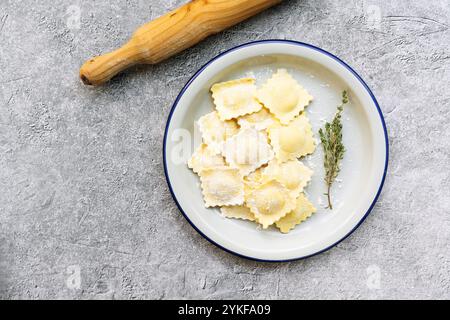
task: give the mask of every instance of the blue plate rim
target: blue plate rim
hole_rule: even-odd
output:
[[[236,256],[254,261],[271,263],[290,262],[304,259],[326,252],[343,241],[353,233],[364,221],[371,212],[381,193],[387,173],[389,157],[389,143],[387,129],[384,117],[380,107],[374,95],[369,87],[357,72],[345,62],[341,59],[327,51],[314,45],[294,40],[278,39],[267,39],[248,42],[231,48],[222,52],[208,61],[191,77],[183,87],[174,102],[172,106],[166,123],[162,149],[163,155],[164,173],[171,195],[180,211],[192,227],[204,238],[214,245],[227,252]],[[309,48],[317,51],[330,57],[342,65],[355,76],[364,87],[369,94],[376,107],[382,123],[384,134],[386,155],[383,176],[377,192],[370,206],[365,214],[352,230],[339,240],[331,245],[314,253],[304,256],[287,259],[272,260],[262,259],[244,255],[233,251],[217,243],[204,234],[188,217],[179,203],[173,191],[167,170],[167,165],[166,152],[168,129],[174,112],[180,99],[191,84],[211,63],[225,55],[241,48],[255,45],[262,43],[278,43],[291,44]]]

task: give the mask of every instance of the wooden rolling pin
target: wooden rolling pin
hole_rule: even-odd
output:
[[[283,0],[193,0],[177,9],[146,24],[137,29],[128,43],[114,51],[91,59],[84,63],[80,70],[80,77],[85,85],[101,85],[120,72],[136,64],[155,64],[197,43],[210,35],[217,33],[242,21],[282,1]]]

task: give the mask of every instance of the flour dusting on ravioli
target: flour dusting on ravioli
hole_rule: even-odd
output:
[[[240,205],[244,203],[244,187],[243,178],[238,169],[223,167],[224,168],[207,169],[203,170],[199,173],[203,195],[206,207],[225,206]]]

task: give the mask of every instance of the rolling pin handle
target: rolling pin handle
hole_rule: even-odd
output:
[[[86,85],[99,85],[109,80],[117,74],[130,67],[139,63],[140,57],[139,52],[133,44],[129,42],[122,47],[112,52],[99,56],[93,58],[84,63],[80,70],[80,80]]]

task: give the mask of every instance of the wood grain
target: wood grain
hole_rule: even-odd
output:
[[[136,64],[154,64],[166,59],[183,50],[192,46],[210,35],[217,33],[238,23],[282,1],[283,0],[194,0],[181,7],[142,26],[136,30],[129,42],[122,47],[110,53],[90,59],[80,68],[80,78],[86,85],[101,85],[120,72]]]

